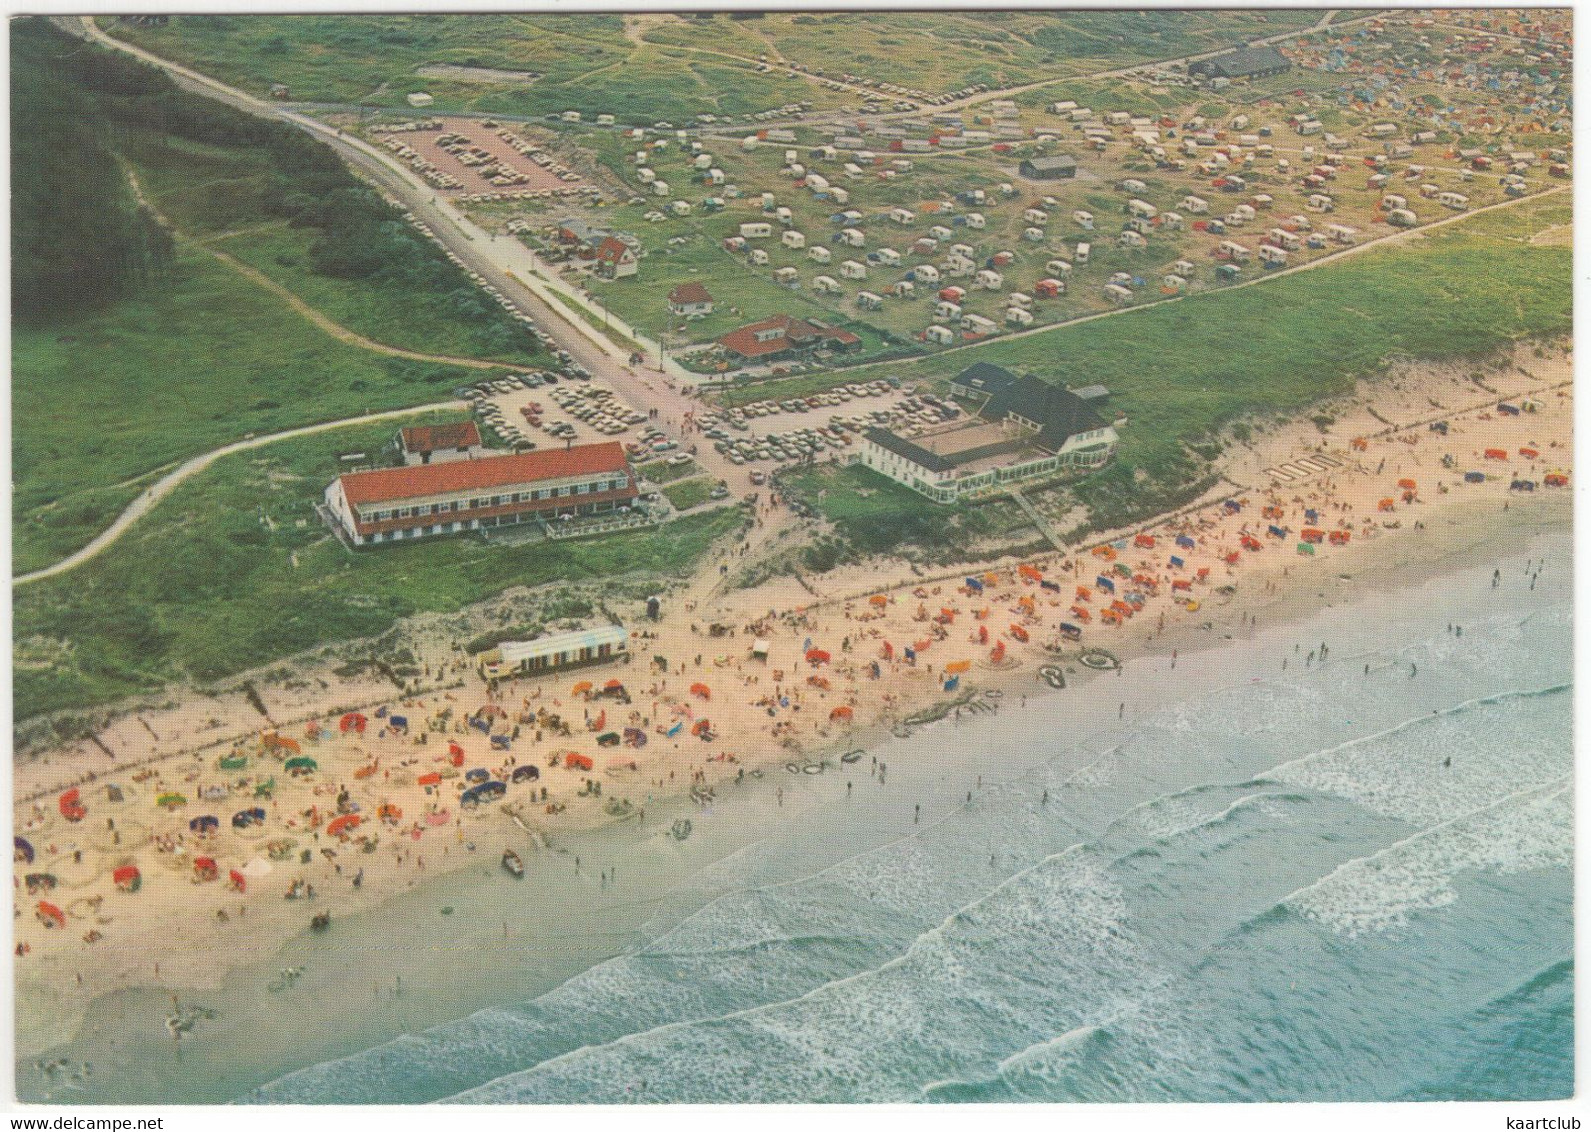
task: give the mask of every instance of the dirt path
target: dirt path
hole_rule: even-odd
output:
[[[484,370],[499,369],[512,364],[416,352],[376,342],[334,322],[286,288],[253,267],[214,247],[204,246],[204,250],[229,267],[263,288],[272,292],[289,304],[292,309],[324,332],[340,341],[375,353],[412,360],[439,363]]]
[[[205,469],[222,457],[281,441],[360,424],[399,419],[437,410],[469,410],[470,404],[463,401],[448,401],[313,424],[266,435],[249,437],[191,458],[164,476],[123,511],[108,528],[80,550],[48,567],[14,578],[12,586],[17,587],[67,572],[104,551],[159,502],[184,482]]]
[[[204,242],[186,236],[162,214],[145,192],[133,168],[123,161],[122,168],[136,200],[173,234],[202,249],[252,282],[276,295],[288,304],[294,311],[324,332],[337,340],[375,353],[412,360],[452,365],[481,370],[499,369],[513,364],[411,351],[376,342],[340,325],[307,303],[294,293],[255,268]],[[216,239],[242,234],[245,229],[221,234]]]

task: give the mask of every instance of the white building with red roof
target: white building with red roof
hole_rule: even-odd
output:
[[[327,487],[324,499],[326,511],[350,543],[357,546],[602,514],[630,507],[638,496],[637,482],[618,441],[558,449],[345,473]]]
[[[399,430],[398,445],[406,465],[427,464],[475,458],[486,454],[477,425],[472,420],[446,424],[408,427]]]

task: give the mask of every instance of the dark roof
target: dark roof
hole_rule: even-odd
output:
[[[1233,78],[1290,68],[1291,62],[1272,45],[1257,47],[1243,47],[1213,58],[1194,63],[1188,68],[1191,74],[1207,74],[1223,77]]]
[[[873,428],[864,432],[864,437],[888,451],[930,471],[936,473],[953,470],[957,465],[956,461],[932,452],[885,429]]]
[[[1059,449],[1073,435],[1105,427],[1106,423],[1076,394],[1032,376],[1026,376],[996,394],[980,413],[987,420],[1001,420],[1012,412],[1041,426],[1038,441],[1041,446],[1052,451]]]
[[[1002,367],[986,362],[979,362],[965,369],[952,380],[951,384],[964,387],[987,394],[993,395],[1003,391],[1018,380],[1018,376]]]
[[[408,427],[401,430],[402,445],[405,451],[413,453],[423,453],[480,446],[482,442],[477,426],[472,420],[441,425]]]
[[[1035,157],[1024,160],[1022,164],[1036,170],[1073,169],[1076,165],[1076,159],[1070,155],[1063,154],[1051,156]]]

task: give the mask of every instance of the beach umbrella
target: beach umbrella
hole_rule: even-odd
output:
[[[327,826],[326,831],[329,835],[338,836],[357,827],[362,821],[362,816],[358,814],[345,814],[331,821]]]
[[[64,927],[66,923],[66,917],[64,912],[54,904],[44,901],[39,901],[36,908],[36,913],[41,922],[47,927]]]
[[[187,798],[182,794],[175,792],[166,792],[159,795],[156,800],[157,805],[171,810],[187,804]]]
[[[593,684],[589,681],[579,681],[571,689],[571,695],[582,695],[589,694],[593,689]]]
[[[695,683],[690,686],[690,694],[697,696],[704,700],[711,700],[711,691],[709,687],[703,683]]]
[[[813,665],[818,665],[830,662],[831,656],[829,652],[819,649],[809,649],[805,655],[806,660]]]
[[[120,891],[131,893],[139,890],[141,886],[141,872],[135,865],[125,865],[113,870],[113,882]]]
[[[245,892],[247,882],[244,873],[236,869],[229,869],[229,884],[231,888],[240,893]]]
[[[831,710],[829,717],[831,721],[838,720],[851,720],[854,714],[853,710],[850,706],[842,705]]]
[[[31,864],[35,859],[35,850],[28,840],[19,836],[14,836],[14,860],[19,860]]]
[[[69,821],[79,821],[88,814],[86,808],[81,804],[79,789],[74,787],[61,794],[58,799],[58,810]]]
[[[212,815],[202,815],[189,820],[189,830],[198,834],[213,832],[219,829],[219,819]]]

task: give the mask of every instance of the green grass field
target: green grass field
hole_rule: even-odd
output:
[[[253,433],[266,433],[314,422],[449,398],[454,387],[477,376],[476,371],[378,356],[329,338],[275,297],[198,250],[183,250],[170,283],[99,314],[42,328],[17,327],[13,339],[13,569],[20,572],[42,567],[88,542],[137,491],[136,481],[163,467]]]
[[[706,476],[671,483],[662,489],[662,493],[669,501],[676,511],[686,511],[707,501],[714,485]]]
[[[377,448],[391,438],[392,427],[368,426],[279,444],[227,458],[182,486],[111,548],[69,574],[21,588],[15,598],[15,717],[86,707],[156,689],[174,678],[210,682],[321,645],[378,635],[398,618],[422,611],[453,611],[515,585],[630,575],[678,577],[718,538],[744,522],[739,512],[728,508],[670,524],[666,538],[634,533],[507,548],[467,536],[350,553],[322,527],[312,508],[336,472],[336,451]]]

